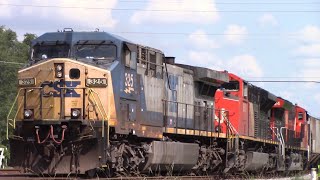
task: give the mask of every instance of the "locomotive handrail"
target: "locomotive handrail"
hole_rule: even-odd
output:
[[[15,129],[16,126],[15,123],[16,118],[19,112],[19,109],[21,109],[23,103],[21,101],[18,107],[18,110],[17,110],[15,115],[14,118],[13,128]]]
[[[105,134],[105,119],[107,122],[107,144],[109,147],[109,125],[108,114],[107,114],[105,109],[103,105],[102,104],[99,94],[92,89],[90,87],[89,91],[89,95],[91,95],[94,102],[97,107],[98,110],[102,116],[102,138],[104,138]],[[102,108],[103,112],[102,113],[101,109],[98,104],[94,96],[93,97],[93,93],[97,95],[99,102]]]
[[[285,155],[285,147],[286,145],[284,140],[282,131],[283,129],[287,129],[287,127],[281,127],[280,130],[280,136],[282,140],[282,151],[281,153],[284,157]]]
[[[227,124],[237,137],[239,137],[239,134],[232,124],[229,120],[225,114],[223,114],[224,119],[226,120]]]
[[[144,60],[140,58],[137,58],[138,60],[144,62],[149,63],[153,65],[164,67],[164,65],[151,62],[151,61]]]
[[[182,102],[174,101],[163,99],[162,100],[162,101],[172,103],[174,103],[186,105],[190,105],[196,107],[203,107],[205,106],[198,105],[187,103]],[[222,111],[222,110],[221,109],[212,108],[206,107],[209,109],[217,110]],[[230,112],[228,110],[224,110],[223,111],[228,112]]]
[[[279,129],[276,127],[270,127],[270,128],[272,131],[276,136],[279,142],[282,143],[281,138],[280,140]],[[277,129],[277,132],[276,132],[272,129]]]
[[[109,118],[103,105],[100,98],[99,93],[95,92],[94,90],[90,88],[89,91],[89,96],[91,95],[94,102],[97,107],[97,108],[100,113],[102,117],[102,131],[101,133],[103,141],[103,151],[102,156],[103,162],[105,162],[107,154],[106,151],[110,146],[109,137]],[[96,94],[98,98],[100,104],[104,113],[104,115],[102,112],[93,94]],[[105,120],[106,118],[107,125],[107,129],[106,140],[105,139]],[[105,147],[105,140],[106,142],[107,140],[107,144]],[[103,116],[105,115],[106,117]]]
[[[208,134],[213,132],[216,131],[212,128],[214,127],[215,113],[224,111],[224,116],[227,121],[228,112],[230,112],[227,110],[214,108],[209,106],[204,106],[182,102],[174,101],[165,99],[161,99],[164,104],[163,108],[164,107],[163,111],[164,111],[163,123],[166,133],[167,131],[168,125],[167,127],[168,105],[169,103],[174,104],[175,104],[176,108],[174,112],[177,113],[175,119],[182,118],[184,119],[184,134],[187,134],[187,113],[188,106],[192,106],[194,108],[205,108],[208,112],[208,118],[203,121],[207,124],[209,129],[205,130],[206,129],[201,130],[200,123],[198,120],[196,125],[196,123],[195,119],[193,122],[193,127],[190,129],[204,131]],[[232,130],[231,128],[232,124],[229,124],[226,122],[228,128],[238,137],[239,137],[239,135],[237,131],[233,128]],[[176,122],[173,128],[176,133],[178,128],[178,123]],[[177,108],[182,105],[186,109],[181,112]],[[220,137],[220,132],[218,132],[218,137]],[[185,116],[181,116],[180,118],[179,114]],[[199,126],[200,127],[196,128],[197,125]],[[219,127],[220,125],[220,121],[219,121]],[[195,134],[195,131],[192,132]]]
[[[9,137],[9,125],[10,125],[15,129],[15,120],[16,116],[14,117],[13,122],[13,124],[8,123],[10,122],[8,121],[13,119],[9,119],[15,105],[22,89],[19,89],[19,90],[11,107],[7,116],[7,127],[6,138],[8,141]]]

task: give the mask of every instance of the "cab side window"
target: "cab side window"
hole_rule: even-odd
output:
[[[243,97],[247,99],[248,97],[248,83],[247,82],[243,82]]]
[[[304,116],[303,112],[299,112],[298,115],[298,120],[303,120],[303,116]]]
[[[124,49],[124,56],[125,62],[125,66],[132,69],[136,69],[137,63],[137,54],[136,52],[131,50],[126,46]]]

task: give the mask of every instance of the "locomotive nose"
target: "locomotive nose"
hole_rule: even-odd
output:
[[[18,101],[19,103],[18,119],[25,120],[39,120],[43,121],[70,120],[76,120],[93,119],[97,118],[97,114],[101,114],[95,110],[89,90],[99,93],[103,93],[99,97],[105,97],[107,82],[107,71],[94,67],[69,59],[52,59],[26,69],[19,71],[19,84],[20,88]]]

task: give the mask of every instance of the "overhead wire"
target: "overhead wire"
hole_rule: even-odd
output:
[[[110,33],[128,34],[133,34],[152,35],[174,35],[199,36],[223,36],[227,35],[238,36],[244,36],[242,35],[251,36],[290,36],[295,37],[302,36],[302,34],[294,33],[201,33],[183,32],[152,32],[134,31],[116,31]]]
[[[273,4],[277,5],[281,4],[288,5],[293,5],[310,4],[320,4],[320,2],[313,1],[311,2],[290,2],[286,1],[278,2],[280,1],[274,2],[248,2],[250,1],[244,2],[227,2],[223,1],[225,2],[202,2],[202,4],[224,4],[229,5],[227,4],[235,5],[239,5],[243,4],[248,5],[248,4],[259,5],[264,5],[269,4],[273,5]],[[149,1],[135,0],[120,0],[117,2],[134,3],[146,3]],[[183,1],[169,1],[167,0],[166,3],[179,4],[186,3]]]
[[[270,77],[272,76],[258,77],[251,77],[248,76],[244,78],[250,79],[248,78],[259,79],[257,78],[262,79],[282,79],[286,78],[291,79],[296,79],[294,78],[298,79],[307,78],[305,79],[310,78],[320,78],[320,76],[318,77],[314,77],[316,76],[312,77],[308,76],[304,77],[287,76],[276,76]]]
[[[320,81],[316,81],[304,80],[249,80],[246,82],[260,82],[275,83],[320,83]]]
[[[207,13],[220,12],[241,13],[249,13],[264,12],[268,12],[273,13],[271,12],[288,13],[305,13],[309,12],[311,13],[320,12],[320,10],[190,10],[192,9],[188,10],[166,9],[150,9],[130,8],[118,8],[98,7],[89,7],[71,6],[67,6],[47,5],[39,5],[21,4],[1,3],[0,2],[0,6],[6,6],[25,7],[46,8],[56,8],[77,9],[98,10],[103,10],[124,11],[136,11],[157,12],[178,12],[199,13]]]

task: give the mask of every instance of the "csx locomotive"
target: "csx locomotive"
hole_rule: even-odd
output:
[[[309,117],[306,110],[247,82],[233,74],[185,64],[176,64],[173,57],[165,57],[162,51],[134,43],[117,36],[104,32],[75,32],[69,29],[59,32],[46,33],[32,41],[29,64],[18,72],[18,94],[14,103],[17,108],[17,114],[10,112],[8,116],[8,134],[11,156],[10,165],[29,172],[53,174],[86,173],[91,176],[97,173],[103,173],[108,176],[118,175],[168,173],[228,173],[248,171],[295,171],[302,170],[319,160],[319,146],[314,140],[319,130],[318,120]]]

